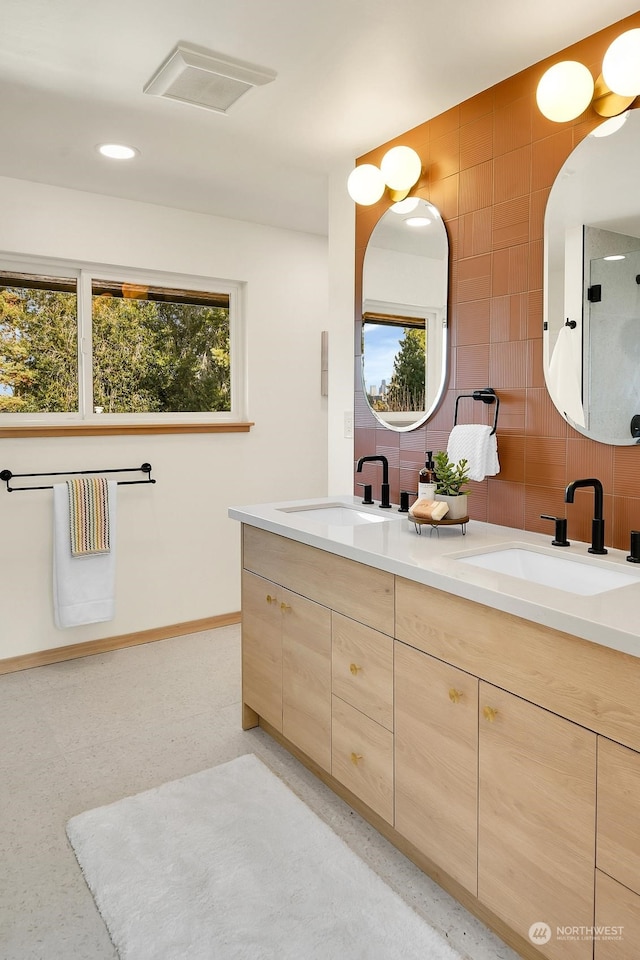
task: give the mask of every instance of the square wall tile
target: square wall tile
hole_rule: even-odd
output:
[[[532,138],[531,101],[528,94],[508,103],[504,106],[497,106],[494,116],[494,148],[496,157],[507,153],[530,144]]]
[[[525,481],[527,485],[565,488],[567,481],[566,476],[566,439],[547,437],[531,437],[527,436],[525,446]]]
[[[454,349],[455,379],[457,390],[471,390],[478,389],[489,384],[489,344],[464,347],[458,347]]]
[[[613,447],[613,488],[610,492],[617,496],[632,497],[640,497],[640,451],[637,445],[630,446],[619,446]]]
[[[568,433],[568,426],[555,407],[545,386],[537,388],[531,388],[527,390],[526,432],[528,436],[566,438]]]
[[[564,128],[544,139],[534,142],[532,154],[532,190],[536,191],[547,187],[551,187],[560,169],[573,149],[573,140],[570,128]]]
[[[555,526],[550,520],[541,520],[541,515],[557,517],[566,517],[566,506],[564,502],[564,493],[563,489],[540,486],[527,486],[525,497],[525,518],[524,529],[535,532],[549,534],[550,542],[554,537]]]
[[[494,202],[499,203],[521,197],[529,201],[530,197],[531,171],[531,163],[532,155],[531,144],[527,145],[503,155],[495,158],[494,163]]]
[[[455,331],[455,342],[456,346],[475,344],[485,344],[489,342],[490,326],[490,314],[491,302],[488,298],[483,300],[472,300],[460,303],[457,308]]]
[[[490,208],[493,201],[493,161],[489,160],[461,171],[459,177],[459,210],[461,214],[484,208]]]
[[[524,522],[524,497],[525,489],[522,483],[509,482],[498,479],[489,479],[488,487],[487,522],[522,529]]]
[[[491,161],[493,154],[493,118],[491,114],[486,114],[460,128],[460,169],[463,170],[469,167],[473,167],[485,161]]]
[[[491,343],[490,348],[489,379],[490,385],[499,391],[502,387],[513,388],[524,387],[526,379],[527,341],[506,341]]]
[[[605,494],[613,494],[614,462],[613,447],[605,444],[595,443],[587,438],[578,435],[569,427],[567,445],[567,474],[569,481],[581,478],[594,477],[599,479],[603,485]]]

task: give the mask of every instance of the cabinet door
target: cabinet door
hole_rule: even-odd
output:
[[[328,772],[331,764],[331,611],[317,603],[282,589],[279,595],[282,626],[282,700],[282,731],[285,736]]]
[[[476,896],[477,890],[477,739],[478,679],[401,643],[395,642],[395,828],[420,850]]]
[[[242,678],[243,702],[282,733],[282,653],[280,595],[282,588],[259,576],[243,571],[242,578]]]
[[[640,895],[640,754],[600,736],[598,743],[598,772],[597,865],[604,872]]]
[[[596,870],[596,898],[594,960],[638,960],[640,937],[640,896],[600,871]]]
[[[592,927],[594,914],[596,735],[558,716],[491,685],[481,681],[479,724],[479,781],[478,898],[526,939],[532,923],[547,923],[554,933],[548,943],[537,947],[543,955],[560,960],[591,960],[593,949],[591,938],[559,940],[555,934],[556,927]]]

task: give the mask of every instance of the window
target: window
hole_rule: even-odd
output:
[[[96,424],[118,421],[147,422],[161,420],[207,422],[242,420],[240,290],[236,285],[187,277],[147,275],[91,269],[63,270],[42,268],[14,269],[0,260],[0,422],[28,423],[90,421]]]

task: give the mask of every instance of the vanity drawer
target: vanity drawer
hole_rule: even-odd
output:
[[[392,636],[394,628],[394,576],[389,573],[254,527],[243,524],[243,564],[244,568],[283,585],[289,589]]]
[[[364,714],[389,730],[393,730],[393,639],[388,636],[333,611],[332,616],[332,692]]]
[[[597,836],[596,864],[600,869],[640,895],[640,754],[600,736],[598,743]]]
[[[393,824],[393,737],[392,733],[334,695],[332,701],[332,775],[373,810],[389,823]]]

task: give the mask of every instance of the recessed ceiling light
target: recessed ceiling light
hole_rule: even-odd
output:
[[[408,225],[414,227],[420,227],[429,225],[432,221],[426,217],[408,217],[404,222]]]
[[[606,261],[615,261],[622,260],[626,259],[625,255],[612,255],[608,256],[605,256],[603,259]]]
[[[100,154],[111,159],[124,160],[131,159],[136,156],[140,152],[135,148],[122,144],[108,143],[106,144],[100,144],[97,148]]]

